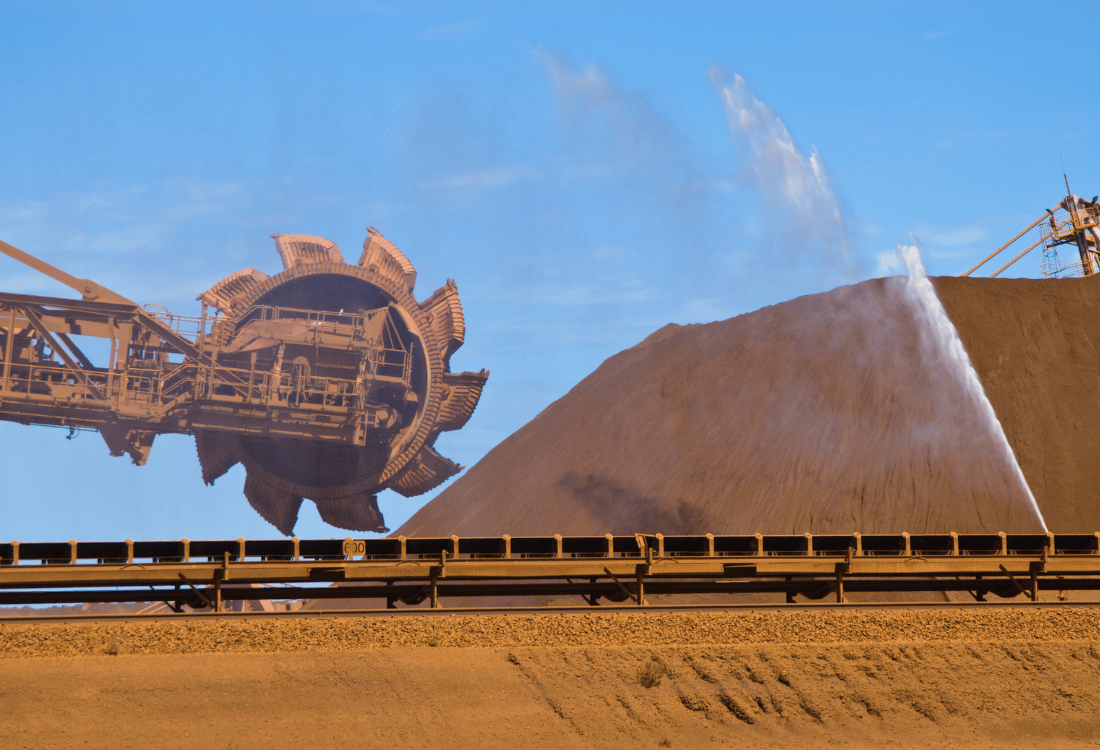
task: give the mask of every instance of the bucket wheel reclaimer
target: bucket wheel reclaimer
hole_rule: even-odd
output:
[[[274,277],[250,268],[230,275],[199,296],[201,318],[175,317],[158,305],[143,306],[88,279],[80,279],[0,240],[0,251],[80,292],[81,300],[0,292],[0,420],[98,430],[114,456],[129,455],[137,466],[145,463],[156,434],[194,434],[204,481],[210,484],[239,462],[246,470],[244,493],[255,510],[285,534],[292,534],[303,499],[314,501],[324,522],[348,530],[386,532],[376,494],[386,487],[410,497],[434,488],[462,469],[432,448],[440,432],[460,429],[476,409],[488,372],[451,373],[450,357],[463,344],[465,325],[456,285],[451,280],[421,303],[412,296],[417,272],[404,254],[372,228],[357,264],[348,264],[334,242],[306,235],[273,235],[284,269]],[[87,338],[107,339],[108,362],[97,364],[81,348]]]
[[[218,362],[253,371],[268,371],[277,384],[274,398],[326,418],[326,406],[350,403],[361,405],[355,444],[309,441],[308,428],[297,438],[196,430],[195,439],[204,479],[209,485],[239,461],[247,472],[244,493],[254,509],[286,535],[292,533],[303,498],[314,501],[324,522],[349,530],[386,532],[376,497],[386,487],[408,497],[428,491],[463,469],[432,448],[440,432],[462,428],[475,408],[489,373],[450,373],[449,358],[463,344],[465,325],[456,285],[451,280],[421,303],[412,296],[417,273],[403,253],[371,227],[357,265],[349,265],[334,242],[306,235],[273,235],[285,270],[272,277],[250,268],[227,277],[197,298],[219,315],[210,339]]]

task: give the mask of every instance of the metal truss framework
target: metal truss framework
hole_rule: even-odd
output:
[[[128,452],[137,464],[145,463],[155,433],[190,433],[200,430],[317,440],[356,445],[364,443],[367,430],[388,419],[384,408],[371,409],[361,397],[362,385],[329,377],[299,376],[294,372],[263,372],[217,362],[217,351],[206,344],[214,318],[190,319],[157,315],[131,304],[0,294],[0,339],[5,347],[0,374],[0,417],[25,423],[99,429],[115,456]],[[366,315],[340,315],[262,307],[274,316],[298,313],[312,315],[310,335],[350,337],[370,323]],[[104,339],[110,348],[106,366],[96,366],[74,340],[74,335]],[[181,324],[197,328],[190,337],[179,330]],[[387,378],[383,371],[374,377]]]
[[[180,613],[184,607],[222,611],[226,600],[359,599],[416,605],[427,599],[438,609],[442,600],[521,595],[579,596],[593,606],[603,599],[646,606],[646,594],[785,594],[789,603],[797,596],[846,602],[845,592],[922,591],[967,591],[979,602],[990,595],[1038,600],[1041,591],[1100,590],[1100,534],[971,534],[678,536],[650,535],[587,537],[477,537],[287,540],[69,542],[0,544],[0,605],[163,601]]]
[[[1040,229],[1038,238],[991,274],[990,278],[995,278],[1042,243],[1044,247],[1043,275],[1047,278],[1064,278],[1090,276],[1100,273],[1100,204],[1096,195],[1091,201],[1072,194],[1066,180],[1067,196],[1056,205],[978,263],[960,276],[967,277],[1036,228]],[[1060,246],[1074,246],[1078,253],[1078,261],[1067,261],[1060,258],[1056,249]]]

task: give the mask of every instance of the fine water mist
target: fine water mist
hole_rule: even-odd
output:
[[[916,238],[910,234],[911,245],[897,244],[897,253],[907,266],[909,275],[905,287],[907,298],[920,320],[926,323],[927,339],[935,355],[958,381],[965,391],[967,397],[989,428],[990,433],[1001,447],[1007,464],[1012,467],[1036,517],[1044,531],[1048,530],[1045,521],[996,414],[953,324],[947,314],[925,272]]]

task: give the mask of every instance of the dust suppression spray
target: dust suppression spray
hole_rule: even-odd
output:
[[[905,286],[907,298],[919,319],[924,322],[935,354],[952,373],[963,387],[969,400],[978,411],[997,442],[1002,448],[1007,464],[1011,466],[1044,532],[1048,528],[1013,452],[998,418],[971,363],[964,346],[925,272],[916,238],[910,233],[910,245],[897,244],[897,252],[908,268],[908,279]]]

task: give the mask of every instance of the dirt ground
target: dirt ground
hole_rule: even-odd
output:
[[[35,625],[5,623],[0,629],[0,730],[7,747],[174,748],[329,747],[574,748],[668,747],[1027,748],[1100,747],[1100,619],[1092,607],[1039,610],[888,610],[651,614],[573,614],[253,620]]]

